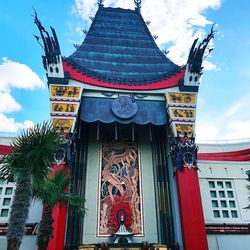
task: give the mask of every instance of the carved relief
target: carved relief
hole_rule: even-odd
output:
[[[63,112],[70,113],[76,113],[77,111],[77,104],[71,103],[62,103],[58,102],[56,103],[52,103],[52,112],[65,113]]]
[[[75,118],[71,119],[64,119],[56,118],[52,118],[52,123],[54,127],[58,130],[63,129],[64,132],[71,132],[71,129],[73,124],[75,120]]]
[[[110,142],[108,143],[102,143],[102,149],[100,175],[99,186],[100,184],[99,203],[98,236],[110,235],[115,233],[118,229],[117,216],[115,211],[124,210],[126,219],[124,223],[129,232],[135,234],[143,234],[142,217],[142,211],[140,183],[140,171],[138,151],[138,147],[136,143],[130,142]]]
[[[65,86],[57,85],[59,86],[54,85],[52,86],[51,87],[51,97],[64,98],[75,98],[79,99],[81,94],[81,89],[80,87],[72,86]]]
[[[194,105],[195,103],[196,98],[195,94],[191,94],[187,93],[186,94],[182,93],[178,93],[170,92],[168,94],[169,103],[177,103],[190,104]]]
[[[194,118],[195,114],[195,110],[193,109],[172,109],[171,111],[172,117],[185,118]]]
[[[193,124],[175,124],[176,132],[177,130],[177,135],[182,136],[184,136],[186,133],[189,137],[190,136],[193,134]]]

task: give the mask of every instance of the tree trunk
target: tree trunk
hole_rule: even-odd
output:
[[[31,199],[32,195],[31,178],[29,174],[24,174],[19,178],[16,183],[16,188],[15,193],[12,204],[10,213],[9,222],[7,233],[7,250],[18,250],[20,246],[22,238],[24,234],[25,230],[25,224],[28,216]]]
[[[7,250],[18,250],[20,246],[19,242],[15,239],[8,239],[7,244]]]
[[[37,243],[39,250],[46,250],[48,246],[49,241],[52,237],[53,231],[53,224],[52,209],[51,207],[45,206],[41,221],[40,222],[37,238]]]

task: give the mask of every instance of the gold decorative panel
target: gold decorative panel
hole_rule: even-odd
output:
[[[178,118],[194,118],[195,116],[195,110],[193,109],[175,109],[177,108],[171,110],[171,115],[172,119],[173,117]]]
[[[178,104],[186,104],[195,105],[196,103],[196,96],[195,94],[185,93],[181,93],[169,92],[168,95],[168,100],[169,104],[173,103]]]
[[[51,97],[63,99],[80,99],[81,95],[81,87],[73,86],[69,86],[55,85],[51,85]]]
[[[65,130],[63,131],[66,132],[72,132],[73,125],[75,122],[75,118],[64,118],[66,119],[56,117],[52,117],[52,123],[55,128],[60,130],[61,129]]]
[[[73,114],[77,112],[78,105],[76,103],[72,103],[68,102],[70,103],[53,102],[52,105],[52,112],[65,113],[71,113]]]
[[[185,134],[186,132],[188,136],[191,136],[192,135],[194,131],[193,132],[194,125],[192,124],[174,124],[176,131],[177,135],[182,136],[186,135]]]

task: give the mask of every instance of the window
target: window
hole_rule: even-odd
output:
[[[223,210],[222,213],[224,218],[228,218],[229,216],[229,214],[227,210]]]
[[[208,184],[213,212],[213,217],[216,219],[237,219],[238,217],[237,203],[236,202],[235,195],[233,187],[233,182],[228,180],[208,180]]]
[[[220,216],[220,211],[218,210],[214,210],[213,213],[215,218],[219,218]]]
[[[233,208],[236,207],[235,201],[231,200],[229,202],[229,206]]]
[[[13,188],[11,187],[7,187],[5,191],[5,195],[12,195]]]
[[[15,185],[13,183],[9,183],[3,182],[4,183],[0,183],[0,214],[1,222],[7,221],[9,214],[11,204],[13,195],[14,193],[14,189]]]
[[[216,192],[217,191],[210,191],[210,194],[212,198],[217,197]]]
[[[4,198],[3,202],[3,206],[10,206],[11,200],[11,198]]]
[[[219,197],[224,198],[225,196],[225,192],[223,191],[219,191]]]
[[[222,181],[218,181],[217,184],[218,189],[219,188],[223,188],[223,182]]]
[[[231,212],[232,218],[237,218],[238,217],[237,213],[238,212],[234,210],[232,211]]]
[[[232,188],[231,182],[225,182],[226,186],[226,188]]]
[[[218,207],[219,205],[218,206],[218,201],[214,200],[212,200],[212,206],[214,207]]]
[[[224,207],[222,208],[227,207],[227,205],[226,201],[220,201],[221,205],[221,207]]]
[[[215,184],[214,181],[209,181],[209,188],[215,188]]]
[[[8,215],[9,209],[1,209],[0,217],[8,217]]]

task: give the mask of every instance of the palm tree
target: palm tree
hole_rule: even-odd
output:
[[[7,250],[17,250],[19,249],[25,228],[25,223],[27,219],[32,196],[32,181],[38,185],[42,183],[47,177],[49,170],[51,169],[50,164],[54,159],[54,154],[56,150],[56,146],[60,143],[60,139],[50,122],[45,122],[42,124],[38,124],[24,131],[16,138],[15,138],[11,144],[12,150],[12,154],[4,156],[0,161],[1,166],[0,177],[10,180],[16,181],[16,188],[10,212],[9,223],[7,234]]]
[[[63,168],[56,171],[52,171],[50,177],[42,184],[44,185],[40,187],[36,185],[33,188],[33,192],[34,198],[42,202],[44,209],[41,221],[39,227],[37,237],[37,243],[39,250],[46,250],[50,239],[53,237],[53,221],[52,212],[54,207],[59,204],[68,204],[70,208],[76,208],[76,211],[82,216],[84,215],[86,210],[84,207],[85,200],[77,195],[71,193],[67,191],[67,187],[69,186],[70,182],[70,178],[68,169]]]

